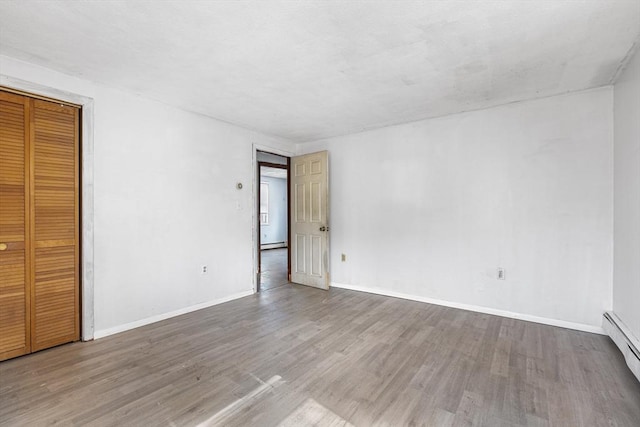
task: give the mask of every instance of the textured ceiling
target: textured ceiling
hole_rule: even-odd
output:
[[[24,1],[0,0],[0,53],[142,95],[269,134],[301,142],[389,125],[609,84],[640,33],[640,0],[566,1],[383,1],[373,2],[351,1],[215,1]]]

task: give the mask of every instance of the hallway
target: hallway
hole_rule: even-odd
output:
[[[276,249],[261,250],[261,262],[262,266],[261,270],[260,289],[262,291],[278,287],[288,283],[287,258],[287,248],[280,248]]]

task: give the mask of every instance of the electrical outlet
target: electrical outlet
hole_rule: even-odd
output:
[[[341,257],[342,262],[345,262],[346,260],[346,254],[342,254]]]
[[[203,274],[207,273],[207,266],[205,265],[203,266],[202,267],[202,272]]]
[[[500,280],[506,280],[506,273],[504,268],[500,268],[500,266],[497,270],[497,279]]]

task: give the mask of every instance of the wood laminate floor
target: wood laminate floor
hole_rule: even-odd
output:
[[[427,304],[338,289],[326,291],[294,285],[286,286],[91,342],[71,344],[0,363],[0,425],[18,425],[209,426],[388,425],[581,426],[640,426],[640,386],[608,337]]]
[[[261,264],[260,287],[261,290],[268,290],[289,283],[288,278],[288,264],[287,260],[288,250],[287,248],[279,248],[275,249],[261,250]]]

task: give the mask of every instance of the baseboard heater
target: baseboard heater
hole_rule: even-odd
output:
[[[630,331],[614,312],[606,312],[603,316],[603,328],[623,354],[627,364],[630,369],[640,382],[640,351],[637,349],[640,348],[640,344]]]
[[[286,248],[287,246],[287,242],[275,242],[277,243],[273,243],[261,244],[260,250],[272,249],[281,248]]]

